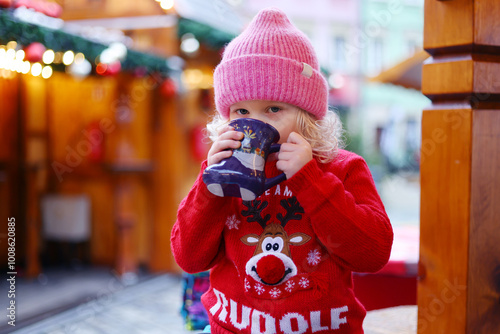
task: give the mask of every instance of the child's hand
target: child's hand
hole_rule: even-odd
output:
[[[277,168],[285,173],[288,180],[313,158],[311,145],[302,136],[295,132],[291,132],[289,136],[287,142],[282,144],[278,156]]]
[[[212,145],[208,153],[207,160],[208,166],[219,163],[221,161],[226,158],[229,158],[232,154],[232,149],[238,149],[241,145],[241,141],[245,135],[243,133],[236,131],[228,125],[226,125],[219,131],[219,135]]]

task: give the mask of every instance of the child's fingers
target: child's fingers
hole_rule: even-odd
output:
[[[232,130],[228,130],[227,132],[221,133],[217,139],[217,141],[226,140],[234,140],[239,141],[243,139],[244,135],[242,132],[240,132]]]
[[[238,132],[234,131],[232,131],[224,133],[217,138],[212,145],[210,151],[212,154],[223,150],[230,149],[235,149],[240,147],[241,143],[241,137],[239,134],[243,135],[242,134]]]
[[[241,140],[243,136],[243,133],[234,131],[229,131],[220,135],[214,143],[213,142],[212,149],[216,152],[228,149],[235,149],[240,147],[241,145]]]
[[[287,143],[290,143],[300,145],[308,144],[307,140],[304,138],[299,134],[295,132],[291,132],[287,140]]]
[[[241,139],[243,139],[243,133],[232,130],[230,130],[222,133],[214,142],[208,153],[207,161],[208,159],[208,165],[220,162],[222,159],[230,157],[232,154],[232,149],[238,149],[241,145]]]
[[[224,133],[228,131],[233,130],[233,128],[227,124],[224,124],[224,125],[217,129],[217,132],[219,136]]]
[[[214,154],[209,158],[208,165],[216,164],[223,160],[224,159],[228,158],[232,155],[232,151],[222,151]]]
[[[282,152],[280,151],[278,155],[278,159],[282,161],[287,161],[293,158],[296,155],[292,152]]]
[[[277,169],[282,171],[286,173],[287,174],[287,178],[289,178],[288,174],[287,173],[290,169],[291,162],[288,160],[278,160],[277,164],[276,162],[276,167]]]
[[[286,143],[282,143],[279,151],[280,155],[286,152],[294,152],[296,148],[296,144]]]
[[[225,139],[227,140],[220,140],[214,143],[212,147],[214,153],[224,150],[231,149],[236,149],[240,147],[241,146],[241,142],[237,140],[229,139]]]
[[[293,152],[297,150],[297,147],[306,147],[310,146],[306,139],[305,140],[302,136],[295,132],[291,132],[286,143],[281,144],[280,152]]]
[[[283,143],[278,154],[278,161],[276,166],[286,174],[287,178],[290,178],[312,159],[312,149],[308,141],[298,134],[299,133],[292,132],[289,136],[286,143]]]
[[[221,128],[217,130],[217,132],[219,136],[229,131],[234,131],[234,128],[228,124],[226,124],[221,127]]]

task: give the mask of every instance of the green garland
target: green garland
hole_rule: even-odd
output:
[[[213,50],[219,50],[233,39],[235,35],[218,30],[201,23],[191,20],[183,18],[179,18],[178,23],[178,38],[182,37],[186,33],[192,33],[198,40],[209,48]]]
[[[65,51],[70,50],[83,53],[88,60],[92,63],[107,47],[106,45],[88,40],[80,36],[70,34],[60,30],[54,30],[33,24],[20,21],[14,18],[10,9],[0,9],[0,43],[5,44],[10,41],[15,41],[21,45],[26,46],[34,42],[42,43],[46,47],[55,51]],[[166,76],[169,71],[166,61],[166,59],[152,55],[128,49],[126,59],[121,62],[122,70],[133,70],[140,67],[145,68],[147,72],[155,72],[160,73]]]

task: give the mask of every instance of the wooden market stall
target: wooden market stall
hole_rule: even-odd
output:
[[[88,240],[82,239],[81,250],[86,254],[70,254],[92,263],[115,266],[119,272],[136,269],[138,263],[143,263],[160,270],[170,269],[168,244],[169,232],[155,233],[155,228],[167,225],[175,219],[176,203],[180,198],[181,181],[189,169],[185,165],[189,159],[182,129],[176,118],[177,107],[175,98],[165,99],[149,88],[148,78],[134,78],[124,74],[118,79],[90,77],[80,81],[62,73],[56,73],[48,81],[39,77],[17,75],[11,78],[0,78],[2,106],[2,119],[3,137],[1,155],[3,173],[2,192],[2,212],[17,218],[18,259],[26,259],[26,274],[32,276],[40,272],[40,252],[44,247],[41,205],[43,197],[50,196],[69,199],[73,196],[85,194],[91,202],[90,236]],[[153,225],[155,209],[157,215],[162,215],[163,224]],[[153,262],[151,255],[155,252],[163,253],[164,257]],[[131,97],[125,101],[120,101],[120,96]]]
[[[107,46],[78,37],[69,37],[62,32],[39,31],[27,37],[21,33],[28,30],[21,26],[16,42],[13,28],[0,35],[0,48],[7,52],[11,49],[20,50],[40,36],[40,42],[51,48],[45,37],[56,33],[59,41],[63,38],[75,39],[86,50],[72,50],[83,53],[92,64],[92,74],[83,78],[72,75],[59,64],[48,79],[29,72],[19,73],[7,68],[0,68],[0,133],[0,211],[3,217],[16,217],[16,270],[29,277],[36,277],[47,263],[65,263],[74,259],[95,265],[110,266],[119,274],[136,273],[141,266],[151,271],[179,271],[170,252],[170,230],[175,220],[178,203],[184,197],[197,174],[206,146],[201,142],[200,127],[213,109],[210,85],[212,68],[219,61],[219,51],[201,47],[196,57],[188,58],[183,68],[167,65],[171,56],[179,63],[178,24],[166,27],[125,31],[127,37],[139,41],[140,51],[129,49],[120,70],[113,73],[99,72],[100,63],[94,62]],[[100,1],[101,11],[79,12],[79,7],[87,6],[87,1],[74,1],[67,9],[67,18],[73,20],[125,15],[158,15],[164,12],[152,1],[135,13],[135,1]],[[10,18],[10,12],[0,9],[3,19]],[[6,243],[1,242],[0,250],[6,254]],[[1,234],[6,235],[6,225],[2,224]],[[23,22],[31,29],[39,29],[32,24]],[[0,265],[7,266],[6,259],[2,258]],[[147,54],[151,50],[161,56]]]

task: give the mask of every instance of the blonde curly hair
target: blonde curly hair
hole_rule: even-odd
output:
[[[343,139],[344,132],[340,118],[334,110],[329,110],[323,119],[317,120],[315,116],[302,109],[298,108],[299,112],[296,120],[298,133],[304,137],[308,141],[312,148],[314,156],[322,163],[327,163],[332,161],[335,157],[339,148],[343,148],[344,144]],[[218,130],[224,125],[229,123],[229,119],[225,119],[216,111],[214,115],[207,125],[208,137],[214,142],[218,136]]]

